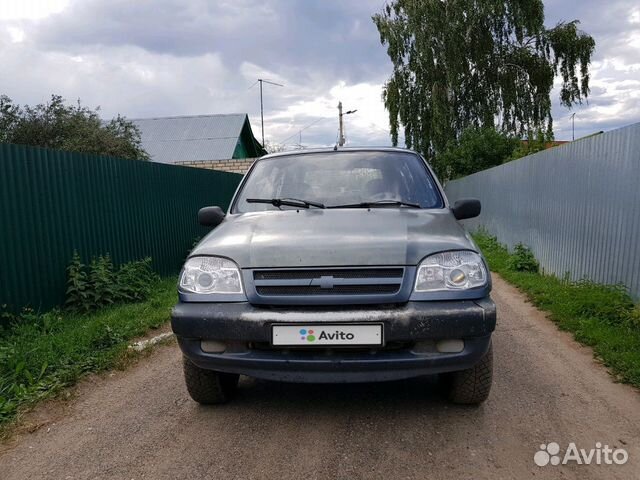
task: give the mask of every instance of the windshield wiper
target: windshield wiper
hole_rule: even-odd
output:
[[[383,206],[404,206],[414,208],[423,208],[418,204],[412,203],[396,200],[383,200],[357,203],[353,204],[335,205],[329,206],[326,208],[367,208]]]
[[[262,198],[247,198],[246,201],[248,203],[263,203],[270,204],[276,207],[287,206],[307,208],[311,206],[318,208],[324,209],[325,205],[321,203],[317,202],[300,199],[292,198],[274,198],[270,199]]]

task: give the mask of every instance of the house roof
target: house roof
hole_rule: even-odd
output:
[[[265,152],[254,137],[246,114],[212,114],[214,115],[180,116],[138,119],[130,120],[140,129],[142,146],[149,154],[154,162],[171,163],[186,161],[196,161],[232,159],[238,145],[242,139],[250,155],[262,156]]]

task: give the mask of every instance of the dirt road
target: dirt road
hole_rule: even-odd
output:
[[[496,277],[493,296],[498,306],[499,326],[494,339],[496,374],[490,400],[481,408],[466,408],[449,405],[438,395],[432,378],[381,384],[351,385],[293,385],[242,379],[236,402],[219,408],[202,408],[190,400],[183,384],[179,351],[175,345],[162,347],[128,371],[92,378],[80,385],[76,398],[64,407],[55,401],[34,413],[28,421],[43,423],[34,433],[21,433],[0,453],[0,476],[1,480],[28,479],[254,479],[317,479],[552,478],[640,478],[640,394],[629,387],[614,383],[603,368],[595,363],[589,350],[578,346],[525,301],[517,291]],[[628,451],[629,459],[625,465],[566,465],[537,467],[533,458],[542,443],[557,442],[564,451],[570,441],[589,451],[597,442]]]

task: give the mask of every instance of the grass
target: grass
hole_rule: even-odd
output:
[[[492,237],[481,232],[474,234],[474,238],[488,262],[491,269],[525,293],[534,305],[549,313],[549,317],[563,330],[571,332],[576,340],[591,347],[595,353],[614,374],[619,381],[633,385],[640,388],[640,307],[634,304],[623,286],[607,286],[584,280],[575,282],[549,275],[533,272],[520,271],[515,268],[520,262]]]
[[[29,315],[0,336],[0,428],[7,425],[24,409],[74,383],[87,373],[100,371],[118,366],[127,358],[127,347],[131,339],[145,334],[149,329],[158,328],[168,321],[171,308],[177,300],[175,278],[160,280],[153,289],[149,298],[143,302],[109,307],[94,313],[83,315],[52,312],[41,315]]]

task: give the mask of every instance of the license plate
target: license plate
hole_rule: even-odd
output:
[[[272,325],[272,345],[277,346],[374,346],[383,344],[383,324],[348,324],[308,325]]]

